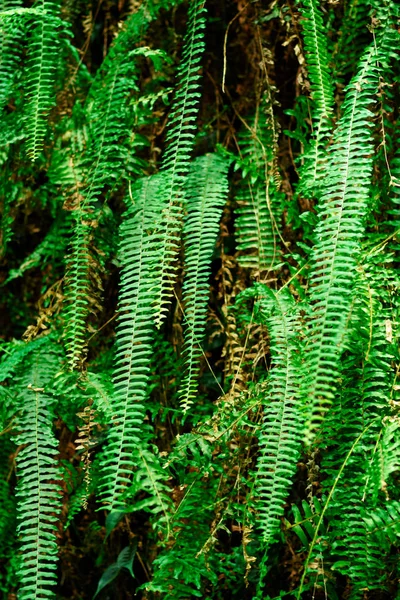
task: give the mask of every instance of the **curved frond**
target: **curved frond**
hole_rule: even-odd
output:
[[[269,376],[264,406],[264,417],[259,436],[259,454],[255,484],[255,492],[258,497],[259,526],[267,547],[273,542],[280,527],[280,519],[284,510],[284,506],[295,471],[300,450],[303,428],[303,417],[299,381],[301,371],[298,338],[299,327],[297,310],[292,297],[286,290],[275,293],[268,289],[257,286],[256,289],[260,296],[258,307],[262,319],[267,325],[271,338],[272,366]]]
[[[141,180],[134,192],[135,204],[128,211],[121,226],[120,237],[120,256],[122,265],[121,286],[119,301],[119,323],[117,331],[117,349],[114,373],[114,396],[112,404],[113,424],[109,432],[106,447],[101,457],[102,481],[100,485],[100,496],[112,511],[124,505],[124,501],[121,497],[131,477],[135,464],[135,457],[143,442],[142,433],[145,410],[144,404],[148,391],[154,330],[154,289],[155,283],[154,270],[160,259],[160,246],[158,242],[161,215],[160,206],[156,200],[163,181],[163,177],[155,176]]]
[[[319,214],[319,221],[316,231],[316,244],[313,250],[313,261],[311,299],[313,310],[306,370],[309,374],[305,379],[303,390],[308,403],[307,439],[311,440],[331,403],[338,370],[338,362],[351,302],[351,293],[365,220],[368,210],[368,194],[373,162],[373,147],[371,139],[372,115],[370,108],[378,87],[379,70],[376,46],[371,44],[360,63],[358,74],[349,85],[344,103],[344,112],[335,135],[330,151]]]
[[[17,469],[18,481],[16,496],[18,501],[17,508],[19,522],[18,529],[21,545],[21,566],[19,570],[20,580],[19,599],[28,600],[55,597],[51,589],[57,582],[56,573],[58,553],[57,542],[57,524],[61,508],[61,488],[58,482],[59,474],[56,458],[58,451],[58,443],[53,433],[54,403],[52,396],[45,392],[45,388],[58,365],[57,356],[46,352],[46,361],[40,361],[43,355],[38,353],[34,355],[31,366],[20,379],[18,433],[15,440],[21,447],[17,457]]]
[[[307,72],[311,86],[311,115],[313,123],[313,136],[304,156],[304,164],[300,170],[300,180],[298,186],[298,192],[307,197],[313,197],[321,188],[327,168],[325,147],[332,128],[332,122],[334,98],[331,72],[329,67],[330,61],[328,46],[327,30],[323,22],[323,18],[319,0],[301,0],[299,8],[302,19],[303,35],[306,59]]]
[[[165,231],[162,242],[163,246],[160,268],[160,283],[156,303],[156,323],[159,328],[165,316],[174,281],[182,221],[183,186],[190,167],[190,157],[194,141],[198,108],[201,95],[200,88],[201,75],[199,71],[205,45],[204,41],[205,15],[204,0],[194,0],[189,4],[188,21],[181,61],[177,73],[177,88],[172,109],[170,114],[166,138],[167,149],[162,161],[162,170],[168,173],[168,178],[165,189],[162,190],[163,208],[163,218],[165,225]]]
[[[105,66],[104,78],[101,83],[96,80],[95,91],[90,94],[87,104],[88,118],[90,123],[88,145],[79,168],[79,174],[85,174],[83,181],[78,182],[74,209],[72,213],[75,223],[70,255],[68,259],[67,284],[66,294],[67,300],[67,308],[65,314],[67,324],[66,333],[67,353],[72,370],[80,365],[84,357],[86,340],[85,333],[87,316],[90,310],[91,284],[91,265],[96,265],[91,248],[91,239],[96,221],[96,205],[102,192],[117,182],[128,161],[128,151],[124,143],[132,133],[134,119],[128,101],[131,93],[138,91],[138,70],[136,61],[138,56],[148,57],[155,61],[159,60],[162,53],[145,48],[130,49],[136,40],[124,36],[125,43],[118,46],[119,54],[114,54],[113,68],[106,69],[109,63]],[[136,175],[141,173],[142,164],[139,160],[136,167]],[[142,148],[142,143],[138,137],[137,149]]]
[[[210,269],[211,260],[219,230],[219,223],[228,192],[227,174],[230,161],[216,154],[210,154],[199,158],[193,162],[185,191],[186,198],[185,202],[187,213],[184,228],[185,252],[185,277],[183,287],[183,295],[185,330],[185,338],[183,350],[186,373],[181,385],[180,396],[183,409],[185,412],[192,403],[197,391],[196,379],[199,369],[198,361],[201,355],[201,343],[205,325],[207,307]]]
[[[59,57],[60,39],[60,0],[39,0],[34,7],[43,12],[37,19],[32,20],[25,70],[25,78],[24,89],[26,97],[25,120],[26,150],[28,155],[32,160],[36,160],[41,152],[46,134],[48,113],[55,103],[55,83],[57,66]]]

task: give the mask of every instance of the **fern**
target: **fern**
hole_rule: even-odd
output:
[[[325,190],[321,198],[319,221],[316,231],[316,243],[313,253],[313,264],[311,298],[314,310],[310,333],[310,349],[308,353],[306,371],[309,375],[305,378],[304,395],[308,398],[307,441],[311,439],[331,403],[339,356],[351,300],[351,290],[365,217],[368,209],[368,191],[372,168],[372,146],[370,138],[371,120],[369,107],[377,88],[379,72],[375,45],[371,45],[361,61],[358,73],[349,86],[344,104],[344,114],[339,123],[330,152]]]
[[[340,81],[346,78],[353,76],[355,67],[360,59],[366,46],[371,43],[371,37],[368,25],[372,10],[376,8],[377,3],[366,0],[351,0],[346,4],[344,14],[340,30],[333,57],[334,59],[335,70],[334,75]]]
[[[296,310],[292,297],[285,289],[276,294],[264,286],[255,285],[253,293],[259,297],[257,309],[260,317],[267,325],[270,333],[273,364],[268,381],[264,409],[264,419],[260,429],[259,438],[260,454],[258,460],[255,484],[255,493],[259,499],[259,524],[267,549],[274,540],[278,531],[285,501],[293,475],[294,475],[299,454],[303,425],[302,405],[299,390],[300,357],[297,339],[298,326]]]
[[[107,445],[102,456],[103,481],[99,487],[102,499],[114,510],[124,505],[121,495],[125,490],[134,466],[134,453],[140,451],[142,438],[141,433],[145,411],[144,402],[147,395],[147,387],[149,379],[152,349],[154,314],[153,306],[155,281],[154,272],[160,257],[160,248],[156,241],[159,234],[161,213],[159,205],[154,202],[163,183],[163,178],[154,177],[141,180],[135,193],[135,204],[129,209],[121,226],[121,255],[122,269],[119,305],[120,320],[117,335],[117,349],[114,376],[115,396],[112,403],[112,410],[114,423],[109,433]]]
[[[201,354],[201,341],[205,326],[206,311],[210,265],[219,228],[219,222],[228,191],[227,174],[230,162],[218,155],[211,154],[197,159],[193,164],[185,190],[187,215],[184,228],[184,234],[186,254],[185,259],[185,278],[183,288],[183,302],[185,313],[185,340],[183,348],[185,368],[186,372],[181,385],[180,393],[183,410],[187,411],[196,395],[196,378],[199,368],[197,363]]]
[[[369,515],[363,513],[362,516],[367,529],[367,536],[376,537],[376,546],[382,549],[383,547],[388,552],[390,548],[390,543],[397,544],[400,533],[400,503],[397,501],[390,501],[392,502],[387,502],[384,508],[379,508]]]
[[[17,0],[0,0],[0,134],[1,286],[0,389],[0,593],[9,598],[91,598],[115,575],[109,594],[123,598],[128,586],[133,595],[164,599],[306,597],[358,600],[398,596],[399,508],[400,279],[399,274],[399,5],[392,0],[295,1],[259,3],[213,2],[208,19],[202,0],[109,0],[102,2],[35,0],[31,7]],[[236,177],[228,170],[235,150]],[[208,368],[200,362],[203,346]]]
[[[337,473],[340,463],[354,440],[368,426],[368,432],[364,434],[362,443],[352,455],[343,473],[329,511],[332,540],[332,551],[337,557],[333,564],[334,569],[348,576],[352,586],[351,598],[361,598],[364,588],[380,590],[384,589],[385,553],[382,545],[376,543],[376,538],[370,536],[360,515],[374,514],[380,502],[383,479],[376,465],[382,463],[381,446],[381,421],[389,409],[387,400],[391,383],[392,357],[390,347],[385,337],[385,311],[380,304],[379,293],[382,277],[383,264],[374,274],[375,265],[367,263],[359,273],[356,288],[357,298],[352,321],[354,329],[350,332],[347,344],[352,347],[352,354],[343,359],[343,389],[341,397],[326,424],[326,439],[332,438],[332,442],[337,448],[334,454],[329,452],[323,462],[325,481],[324,487],[329,488]],[[360,472],[360,477],[354,481],[353,472]],[[360,364],[360,356],[364,357]]]
[[[44,389],[58,365],[57,355],[46,353],[45,371],[39,360],[43,355],[36,353],[31,361],[31,369],[26,371],[20,380],[19,414],[18,423],[19,432],[16,438],[16,443],[22,446],[17,456],[17,472],[19,479],[16,494],[18,501],[17,511],[19,520],[18,531],[21,541],[21,566],[19,572],[21,581],[19,597],[23,599],[55,597],[50,589],[56,583],[57,551],[56,533],[61,504],[61,490],[58,482],[59,472],[55,459],[58,453],[57,443],[52,430],[52,423],[54,416],[54,400]]]
[[[236,231],[237,248],[239,252],[238,262],[242,267],[255,269],[259,272],[270,269],[276,261],[277,255],[277,237],[279,213],[279,195],[276,181],[278,177],[276,162],[277,142],[276,128],[270,99],[266,93],[253,121],[244,130],[238,141],[240,156],[236,165],[242,169],[243,179],[237,195],[238,208],[234,211],[237,218],[235,223]]]
[[[159,328],[164,317],[174,281],[175,264],[179,248],[179,236],[181,228],[183,191],[183,185],[190,166],[190,155],[194,142],[196,118],[199,102],[201,95],[199,81],[201,77],[198,73],[202,56],[204,51],[204,41],[205,17],[204,0],[194,0],[189,7],[188,22],[181,62],[177,72],[177,89],[172,110],[169,116],[169,125],[166,137],[167,148],[162,161],[162,170],[169,174],[165,188],[162,192],[163,205],[163,218],[165,225],[165,231],[162,238],[162,253],[159,271],[160,282],[156,302],[156,323]]]
[[[60,9],[60,0],[38,0],[36,7],[43,14],[32,22],[25,71],[25,87],[26,102],[25,119],[26,151],[31,160],[35,161],[41,152],[46,134],[48,113],[54,104],[55,98],[55,85],[56,73],[60,43],[60,20],[58,16]]]
[[[3,24],[3,28],[0,45],[0,110],[2,110],[10,98],[17,71],[17,66],[20,58],[21,50],[21,29],[15,19]],[[0,7],[1,13],[21,7],[21,0],[2,0]]]
[[[311,113],[313,124],[313,136],[311,142],[304,155],[304,163],[300,171],[300,181],[298,187],[298,192],[307,197],[312,197],[317,194],[323,183],[326,170],[326,158],[324,149],[331,130],[334,99],[329,63],[329,57],[326,28],[323,23],[322,15],[318,0],[302,0],[300,11],[302,18],[303,33],[308,75],[311,85]]]
[[[149,57],[159,65],[160,52],[152,51],[147,48],[129,49],[134,40],[124,37],[124,44],[118,45],[119,57],[114,62],[113,68],[105,71],[104,80],[96,84],[92,93],[97,92],[94,98],[89,94],[88,109],[90,123],[89,144],[80,168],[83,173],[87,173],[85,181],[78,192],[77,206],[73,213],[75,224],[67,278],[67,296],[69,305],[65,313],[67,324],[66,338],[68,354],[71,368],[76,368],[81,364],[85,350],[85,340],[86,318],[90,308],[89,299],[91,294],[90,273],[94,261],[91,249],[91,236],[93,232],[93,222],[96,217],[96,203],[105,186],[111,185],[117,181],[126,164],[127,154],[124,141],[130,135],[133,125],[131,113],[128,102],[129,95],[138,90],[137,84],[138,72],[135,59],[139,56]],[[139,162],[137,174],[142,166]],[[138,147],[143,146],[139,139]]]

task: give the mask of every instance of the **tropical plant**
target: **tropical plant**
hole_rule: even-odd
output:
[[[396,0],[287,0],[241,3],[234,0],[109,0],[99,3],[67,0],[0,1],[0,212],[0,322],[0,589],[5,599],[155,599],[266,600],[274,598],[374,600],[399,597],[400,509],[400,364],[399,185],[400,11]]]

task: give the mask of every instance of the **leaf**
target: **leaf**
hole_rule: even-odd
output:
[[[109,566],[103,574],[99,581],[97,589],[93,599],[94,600],[101,591],[118,576],[122,568],[127,569],[132,577],[135,578],[133,571],[133,564],[137,549],[137,541],[135,540],[133,544],[124,548],[119,555],[116,562]],[[119,511],[114,511],[113,515]]]
[[[115,510],[110,512],[107,516],[105,525],[106,525],[106,539],[117,525],[122,519],[125,513],[126,512],[122,511]]]

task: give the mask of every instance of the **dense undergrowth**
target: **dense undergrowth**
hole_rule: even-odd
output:
[[[2,0],[0,9],[1,211],[0,254],[0,589],[6,600],[58,599],[263,600],[286,597],[319,600],[400,598],[399,240],[400,226],[399,82],[400,14],[395,0],[257,0],[137,0]]]

